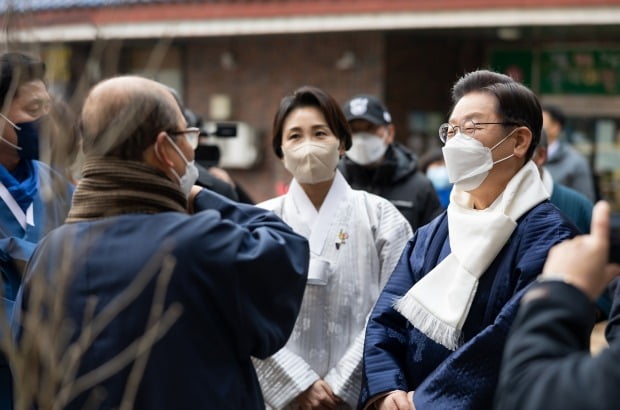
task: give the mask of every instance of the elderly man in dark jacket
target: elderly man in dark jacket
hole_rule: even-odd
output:
[[[21,302],[21,341],[43,338],[43,345],[62,351],[63,344],[31,324],[42,309],[39,283],[52,290],[50,315],[63,310],[67,317],[58,322],[70,330],[67,354],[81,364],[62,375],[63,381],[75,377],[69,394],[58,394],[45,401],[38,397],[35,402],[40,408],[91,409],[93,397],[101,399],[96,408],[169,409],[256,409],[265,408],[251,357],[266,358],[282,348],[294,327],[306,283],[309,253],[307,240],[296,234],[272,212],[235,202],[194,185],[197,177],[193,154],[198,141],[198,130],[189,127],[173,97],[163,85],[144,78],[126,76],[102,81],[90,91],[81,114],[83,150],[86,158],[66,224],[50,233],[40,244],[29,263]],[[29,383],[41,383],[33,390],[44,393],[44,372]],[[40,360],[42,368],[51,367],[35,353],[29,360]],[[144,284],[140,293],[135,290],[136,281]]]

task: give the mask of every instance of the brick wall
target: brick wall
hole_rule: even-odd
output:
[[[404,143],[409,133],[408,114],[413,111],[437,111],[445,118],[451,106],[450,94],[452,85],[463,74],[481,67],[481,63],[484,59],[484,42],[476,42],[465,39],[454,40],[454,38],[445,37],[438,33],[427,35],[422,32],[392,33],[386,36],[386,74],[385,87],[386,101],[391,111],[396,129],[396,138]],[[431,132],[426,138],[437,140],[437,133]],[[438,141],[429,141],[425,146],[431,145]]]
[[[313,85],[323,88],[341,102],[358,93],[373,94],[383,99],[390,109],[396,129],[397,141],[406,142],[409,134],[408,116],[413,111],[435,111],[445,115],[450,107],[450,87],[459,76],[480,66],[485,59],[485,42],[474,39],[461,38],[457,41],[438,32],[427,34],[423,32],[359,33],[333,33],[257,36],[243,36],[223,38],[177,39],[172,45],[180,57],[183,96],[186,104],[205,119],[209,117],[209,95],[226,93],[232,101],[232,120],[244,121],[254,127],[260,136],[262,159],[252,170],[228,170],[257,202],[276,196],[276,185],[289,183],[291,177],[274,154],[271,147],[271,125],[275,112],[282,97],[302,85]],[[125,72],[133,65],[138,68],[147,65],[156,43],[149,41],[121,43],[113,41],[101,44],[104,48],[93,47],[91,54],[100,59],[103,77]],[[348,51],[356,57],[354,67],[339,70],[335,64]],[[81,80],[85,70],[83,62],[89,54],[86,48],[79,53],[76,45],[76,58],[81,61],[76,78]],[[227,53],[233,57],[236,65],[227,68],[222,66],[221,56]],[[137,50],[144,50],[139,55],[145,61],[126,61]],[[69,91],[84,92],[89,84],[85,83],[79,88],[75,82]],[[436,134],[432,131],[427,138],[435,142]],[[121,54],[120,49],[135,50]]]
[[[257,202],[276,196],[275,183],[290,181],[290,176],[272,152],[270,144],[271,122],[282,97],[302,85],[313,85],[323,88],[341,102],[360,91],[384,97],[384,33],[370,33],[327,33],[305,35],[255,36],[228,38],[210,38],[183,41],[185,82],[184,92],[186,104],[205,118],[209,115],[208,96],[215,93],[229,95],[232,101],[232,119],[247,122],[261,134],[264,158],[258,166],[248,171],[232,170],[231,174],[237,179]],[[337,60],[347,51],[352,51],[356,58],[356,64],[352,69],[340,70],[335,67]],[[231,53],[237,65],[227,70],[221,66],[220,60],[222,53]]]

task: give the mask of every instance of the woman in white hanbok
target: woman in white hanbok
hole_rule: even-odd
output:
[[[364,334],[367,318],[382,288],[397,262],[412,232],[408,222],[389,201],[368,192],[353,190],[336,169],[339,159],[351,145],[351,135],[347,121],[335,100],[322,90],[312,87],[303,87],[283,99],[274,120],[273,139],[274,151],[294,177],[287,194],[264,202],[260,206],[274,211],[298,233],[308,238],[310,245],[309,275],[301,310],[292,334],[285,347],[266,360],[254,360],[267,407],[275,409],[342,409],[355,408],[359,396]]]

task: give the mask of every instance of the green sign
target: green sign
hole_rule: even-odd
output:
[[[540,56],[540,93],[545,94],[582,94],[611,95],[620,94],[620,50],[610,49],[605,50],[585,49],[566,50],[558,49],[556,50],[542,50]]]
[[[490,67],[492,70],[506,74],[518,81],[529,87],[532,87],[532,70],[533,52],[530,50],[496,50],[491,52],[490,57]]]

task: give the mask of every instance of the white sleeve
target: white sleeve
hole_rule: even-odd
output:
[[[386,200],[381,200],[378,210],[375,243],[380,262],[379,283],[379,292],[383,288],[396,265],[408,241],[412,236],[412,230],[408,222],[396,208]],[[361,382],[362,363],[365,331],[365,326],[335,367],[329,371],[325,378],[335,394],[354,408],[356,407],[359,397]]]
[[[352,408],[356,407],[359,397],[361,385],[361,373],[363,349],[364,345],[365,327],[357,337],[336,366],[330,370],[324,379],[327,384],[331,387],[335,395],[339,397],[349,404]]]
[[[379,211],[375,243],[379,257],[380,265],[380,290],[382,290],[397,264],[407,243],[413,237],[413,232],[409,223],[396,207],[386,200],[383,200]]]
[[[288,404],[311,386],[315,382],[320,379],[319,375],[300,357],[296,355],[285,347],[265,360],[252,358],[257,373],[265,401],[267,405],[274,409],[281,409]]]

